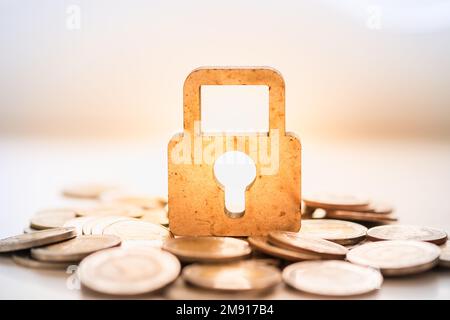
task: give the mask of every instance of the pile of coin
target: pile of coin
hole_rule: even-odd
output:
[[[0,241],[0,253],[12,252],[14,261],[25,266],[37,268],[41,267],[44,268],[58,269],[80,261],[85,257],[94,252],[120,245],[121,241],[117,236],[99,235],[101,236],[77,236],[76,228],[53,228],[19,235],[7,238]]]
[[[364,198],[355,197],[355,196],[331,194],[321,194],[317,195],[311,195],[303,198],[303,218],[318,218],[337,219],[358,222],[368,225],[379,225],[388,224],[397,221],[397,217],[393,213],[394,209],[390,205],[374,202]]]
[[[98,202],[87,208],[85,204],[79,208],[57,208],[40,210],[31,217],[29,226],[25,228],[23,234],[0,240],[0,253],[9,253],[14,261],[19,265],[31,268],[56,269],[64,269],[80,262],[80,277],[85,287],[105,293],[122,295],[139,294],[159,289],[177,278],[180,268],[178,259],[170,253],[162,252],[160,249],[165,239],[174,237],[167,227],[168,219],[165,198],[131,194],[120,192],[112,193],[113,188],[102,185],[83,185],[64,189],[63,195],[70,198],[94,200]],[[142,277],[137,284],[133,282],[138,276]],[[109,193],[108,197],[103,196],[105,192]]]
[[[260,251],[265,254],[289,261],[324,260],[327,259],[344,259],[348,251],[344,246],[327,240],[323,238],[309,236],[299,233],[280,231],[275,231],[268,234],[268,237],[249,237],[248,241],[255,250]]]
[[[63,194],[68,197],[98,201],[93,207],[48,209],[37,212],[31,219],[23,234],[0,240],[0,253],[10,253],[13,260],[19,265],[32,268],[63,269],[79,262],[78,275],[84,288],[105,294],[124,296],[150,293],[169,286],[180,276],[185,282],[202,290],[213,290],[229,292],[266,292],[284,283],[293,289],[312,294],[327,296],[350,296],[368,293],[382,287],[383,277],[402,276],[428,271],[436,266],[450,267],[450,252],[446,232],[434,228],[386,223],[396,220],[389,206],[376,205],[368,200],[345,196],[320,196],[304,198],[306,219],[302,219],[300,232],[274,231],[264,236],[253,236],[246,238],[216,237],[174,237],[168,227],[167,202],[164,198],[126,192],[102,185],[65,188]],[[357,222],[381,224],[370,228]],[[316,209],[324,210],[325,214],[319,217]]]

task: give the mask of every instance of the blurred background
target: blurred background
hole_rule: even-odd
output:
[[[391,0],[247,1],[184,1],[104,0],[68,1],[0,0],[0,136],[39,136],[55,138],[112,139],[167,139],[182,128],[182,86],[187,73],[199,66],[247,66],[262,65],[274,67],[282,73],[286,82],[287,128],[303,137],[331,139],[340,138],[412,138],[440,140],[450,138],[450,0]],[[214,127],[217,116],[225,129],[232,128],[237,113],[245,112],[248,124],[257,128],[266,126],[266,106],[239,104],[234,112],[224,110],[222,105],[203,103],[211,116],[207,125]]]

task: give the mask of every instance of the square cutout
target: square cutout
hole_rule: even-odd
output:
[[[269,126],[269,93],[268,86],[262,85],[203,85],[201,89],[201,130],[205,133],[217,133],[222,132],[229,133],[268,132]]]

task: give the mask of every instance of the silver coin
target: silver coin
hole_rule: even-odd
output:
[[[406,275],[418,273],[428,270],[435,266],[438,262],[441,251],[437,245],[425,242],[412,240],[390,240],[386,241],[370,242],[359,246],[349,251],[347,255],[347,260],[353,263],[368,266],[375,268],[379,268],[384,275],[389,276],[393,276]]]
[[[119,205],[121,204],[114,205],[101,205],[93,208],[87,209],[80,209],[76,211],[77,216],[93,216],[97,217],[104,216],[122,216],[132,218],[138,218],[143,216],[144,210],[139,207],[130,205]]]
[[[76,210],[63,208],[61,209],[51,209],[43,210],[38,212],[31,218],[30,225],[31,228],[42,230],[52,228],[63,227],[64,223],[71,219],[76,218]]]
[[[359,198],[351,195],[347,195],[329,194],[324,193],[320,194],[304,196],[302,199],[306,206],[310,207],[328,209],[356,210],[364,210],[368,208],[370,203],[368,199]]]
[[[317,260],[324,258],[317,254],[309,252],[303,252],[291,250],[276,246],[272,244],[268,241],[268,237],[260,236],[252,236],[247,239],[252,248],[265,254],[285,260],[292,261]]]
[[[367,233],[367,237],[371,240],[413,240],[424,241],[433,243],[437,244],[441,244],[445,243],[447,239],[447,235],[444,231],[434,228],[418,226],[406,225],[388,225],[384,226],[379,226],[369,229]]]
[[[347,211],[339,210],[326,210],[326,217],[330,219],[337,219],[353,221],[362,222],[370,222],[378,224],[388,224],[398,220],[398,218],[391,214],[386,214],[370,212]]]
[[[169,253],[158,249],[146,248],[135,248],[125,249],[120,247],[99,251],[85,258],[81,263],[78,269],[78,274],[83,285],[92,290],[103,293],[113,295],[138,295],[154,291],[162,288],[175,281],[179,274],[181,267],[177,258]]]
[[[383,277],[378,270],[372,268],[355,265],[348,262],[335,260],[329,260],[325,261],[309,261],[294,263],[285,268],[282,273],[283,279],[288,285],[298,290],[314,294],[329,296],[353,296],[367,293],[380,288],[383,281]]]
[[[50,245],[32,249],[31,251],[31,255],[34,259],[42,261],[61,262],[59,261],[70,262],[75,262],[80,261],[85,257],[94,252],[106,249],[120,245],[121,241],[119,237],[111,235],[82,235],[84,236],[79,236],[70,240]]]
[[[33,232],[34,233],[23,234],[7,238],[0,240],[0,253],[5,252],[9,252],[27,249],[54,243],[70,239],[76,237],[76,230],[73,228],[54,228],[56,229],[51,229]]]
[[[340,220],[324,219],[311,219],[309,220],[302,220],[300,231],[297,233],[300,235],[311,236],[320,238],[344,245],[348,245],[357,243],[363,240],[366,236],[367,228],[359,224],[352,222]]]
[[[279,269],[270,265],[262,263],[256,263],[252,261],[243,261],[241,262],[236,262],[220,264],[193,264],[186,266],[183,270],[182,276],[184,280],[193,285],[203,288],[224,291],[256,291],[267,290],[274,287],[281,282],[281,275]]]
[[[115,186],[111,186],[100,184],[86,184],[82,185],[67,186],[62,192],[65,197],[81,199],[99,199],[102,194],[108,191],[116,188]]]
[[[29,268],[43,269],[62,270],[66,270],[69,266],[73,264],[74,263],[62,262],[48,262],[36,260],[31,257],[29,253],[23,254],[19,254],[17,253],[12,256],[12,260],[18,265],[23,266]]]
[[[450,268],[450,241],[448,241],[443,245],[441,247],[441,253],[439,259],[439,264],[440,266]]]
[[[303,236],[296,232],[278,231],[269,232],[269,241],[278,246],[288,249],[303,252],[317,254],[326,259],[344,259],[348,251],[344,246],[338,244],[324,239],[308,236]]]
[[[132,247],[133,244],[129,245],[132,241],[135,246],[146,246],[150,245],[157,247],[161,247],[165,239],[173,237],[172,233],[166,228],[160,225],[149,222],[136,219],[131,219],[127,220],[118,221],[108,226],[104,229],[103,234],[110,234],[115,235],[121,238],[123,245],[125,242],[127,247]]]

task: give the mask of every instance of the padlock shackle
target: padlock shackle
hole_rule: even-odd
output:
[[[201,85],[267,85],[269,90],[269,135],[272,130],[277,129],[280,135],[285,135],[285,84],[282,76],[277,70],[266,67],[202,67],[192,71],[187,77],[184,83],[183,93],[184,115],[184,130],[192,134],[201,134],[201,129],[200,124],[201,118]],[[199,125],[196,128],[198,132],[194,132],[194,125],[196,121]]]

